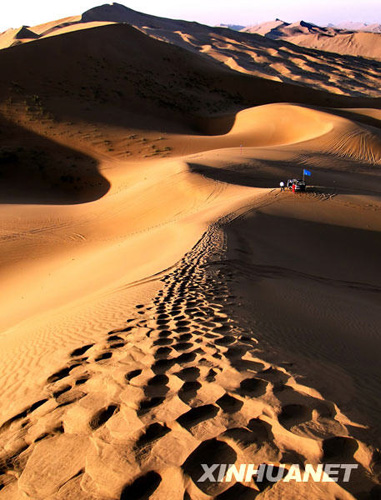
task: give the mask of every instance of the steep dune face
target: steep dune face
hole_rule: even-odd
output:
[[[32,31],[29,27],[24,26],[18,29],[9,29],[4,32],[0,34],[0,49],[6,48],[17,45],[22,43],[31,41],[35,40],[39,38],[39,36],[36,32]]]
[[[0,203],[57,204],[79,203],[88,202],[105,195],[109,188],[109,182],[98,172],[96,160],[89,156],[69,147],[58,144],[53,140],[40,135],[0,117],[0,124],[1,138],[0,145],[0,172],[1,178]]]

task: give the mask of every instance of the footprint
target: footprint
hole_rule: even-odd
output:
[[[150,444],[164,436],[172,430],[165,425],[166,424],[162,425],[158,423],[154,423],[149,425],[143,434],[140,436],[135,445],[136,448],[141,448],[146,446]]]
[[[176,326],[179,327],[188,326],[190,325],[190,321],[186,320],[180,320],[176,321]],[[177,319],[179,319],[178,317]]]
[[[177,351],[182,351],[187,350],[193,347],[193,344],[188,342],[180,342],[176,344],[172,347]]]
[[[216,333],[220,333],[226,334],[224,333],[229,333],[231,330],[230,326],[226,325],[222,325],[224,326],[214,328],[213,331]]]
[[[231,336],[227,335],[220,338],[218,338],[215,340],[215,344],[223,346],[231,344],[234,342],[235,342],[235,338]]]
[[[115,341],[120,341],[124,342],[124,338],[123,340],[120,336],[116,335],[111,335],[113,336],[109,336],[107,340],[108,342]]]
[[[257,372],[261,371],[264,367],[264,365],[260,363],[249,360],[245,360],[239,359],[240,360],[235,360],[231,361],[231,365],[239,371],[253,371],[257,373]]]
[[[184,353],[177,357],[175,361],[179,364],[181,365],[182,364],[191,362],[195,360],[196,359],[196,355],[195,352],[187,352],[189,353]]]
[[[158,335],[161,338],[165,338],[170,336],[171,334],[172,333],[168,330],[163,330],[159,332]]]
[[[110,359],[112,357],[112,353],[110,352],[105,352],[100,355],[96,357],[94,361],[96,362],[101,361],[106,359]]]
[[[156,321],[157,325],[165,325],[169,323],[170,321],[170,319],[168,318],[164,318],[162,319],[157,319]]]
[[[98,411],[91,419],[89,423],[89,425],[92,430],[96,430],[97,429],[106,423],[115,413],[119,411],[119,406],[117,405],[109,405],[109,406]]]
[[[66,385],[62,387],[54,392],[53,391],[53,396],[54,398],[58,398],[61,395],[68,391],[72,388],[71,385]]]
[[[178,417],[177,421],[180,425],[188,430],[192,427],[200,423],[205,420],[210,419],[216,416],[219,411],[219,408],[211,404],[207,404],[209,405],[200,406],[192,409]]]
[[[16,421],[24,418],[48,401],[48,399],[43,399],[34,403],[25,409],[21,412],[12,417],[5,422],[4,422],[0,428],[0,432],[1,431],[8,429],[12,423]]]
[[[271,429],[271,425],[263,421],[258,418],[252,418],[247,425],[247,426],[253,433],[255,437],[255,442],[259,443],[268,442],[274,442],[274,437]]]
[[[175,363],[175,360],[171,359],[159,359],[151,366],[152,371],[156,374],[164,373],[170,369]],[[167,348],[159,348],[162,349],[169,349]]]
[[[161,482],[162,478],[157,472],[153,471],[148,471],[145,475],[141,476],[136,479],[130,484],[124,487],[121,493],[120,500],[148,500],[150,497],[158,487]]]
[[[261,377],[275,384],[284,384],[290,379],[290,375],[288,375],[282,371],[278,370],[273,367],[261,371],[259,374]]]
[[[183,384],[178,393],[179,398],[184,402],[187,404],[197,395],[197,391],[202,387],[200,383],[197,381],[188,381]]]
[[[117,342],[119,343],[112,344],[108,347],[111,349],[115,349],[120,348],[125,346],[127,344],[124,342]]]
[[[338,460],[338,463],[342,463],[339,461],[342,460],[344,464],[346,460],[352,459],[354,454],[358,448],[358,444],[356,440],[352,438],[346,437],[333,437],[324,440],[322,445],[323,451],[323,461]]]
[[[129,381],[138,376],[142,373],[142,371],[141,369],[137,369],[129,372],[125,375],[126,380]]]
[[[216,401],[216,404],[221,407],[222,410],[227,413],[234,413],[238,411],[242,408],[243,404],[243,402],[238,399],[233,397],[226,393],[225,395],[220,398]]]
[[[180,337],[177,337],[177,340],[186,342],[187,341],[191,339],[192,339],[193,335],[189,333],[185,333],[178,336]]]
[[[61,407],[66,406],[75,402],[83,398],[87,394],[83,392],[75,389],[71,391],[61,394],[56,400],[58,404],[58,407]]]
[[[244,447],[248,447],[252,444],[257,442],[255,434],[250,430],[246,428],[242,427],[234,427],[229,429],[222,433],[221,437],[225,437],[229,438],[233,440],[238,444]]]
[[[164,402],[165,398],[163,397],[151,397],[153,398],[146,399],[141,401],[137,413],[138,417],[143,415],[151,409],[156,407],[160,405]]]
[[[226,483],[220,482],[213,482],[207,479],[203,482],[197,482],[204,475],[204,470],[201,465],[202,464],[208,465],[209,467],[215,464],[234,464],[237,459],[237,453],[226,443],[214,438],[203,442],[191,453],[182,466],[185,474],[190,477],[200,490],[204,493],[213,497],[226,487]]]
[[[172,351],[172,349],[168,347],[161,347],[157,349],[154,355],[155,359],[162,358],[168,358],[169,355]]]
[[[84,384],[88,379],[89,381],[90,376],[89,375],[85,375],[80,377],[76,380],[75,385],[80,385]]]
[[[189,368],[184,368],[178,372],[175,373],[176,376],[185,381],[192,381],[196,380],[197,381],[200,375],[200,370],[196,367],[187,367]]]
[[[244,354],[251,348],[244,346],[240,345],[236,345],[229,347],[225,354],[226,357],[231,360],[237,359],[241,359]]]
[[[312,409],[304,405],[298,404],[290,404],[283,407],[278,419],[282,426],[288,429],[292,427],[300,424],[304,422],[312,420]]]
[[[70,371],[76,367],[81,366],[81,364],[80,363],[76,363],[62,369],[48,377],[47,382],[48,383],[53,383],[66,377],[70,374]]]
[[[170,319],[170,315],[166,313],[161,313],[157,316],[157,320],[161,320],[164,319],[168,320]]]
[[[175,330],[174,331],[178,333],[183,333],[190,332],[190,327],[184,326],[183,327],[179,327],[175,328]]]
[[[243,395],[256,396],[260,396],[265,394],[268,383],[266,381],[256,378],[248,378],[243,380],[240,384],[240,388],[239,392]]]
[[[173,339],[167,338],[162,338],[155,340],[153,343],[154,346],[162,346],[169,345],[173,343]]]
[[[217,373],[214,369],[211,368],[208,373],[206,377],[206,381],[209,382],[214,382],[216,377]]]
[[[73,350],[70,354],[71,357],[75,357],[83,355],[86,351],[90,349],[95,344],[89,344]]]
[[[144,392],[147,397],[161,397],[165,396],[169,389],[166,385],[170,379],[166,375],[162,374],[156,375],[148,381],[147,386],[144,387]]]

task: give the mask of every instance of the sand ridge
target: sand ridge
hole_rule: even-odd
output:
[[[380,34],[377,29],[377,25],[374,26],[375,30],[373,33],[371,25],[368,32],[360,30],[358,31],[353,24],[353,29],[344,29],[332,26],[326,27],[321,27],[314,24],[303,21],[291,23],[287,23],[280,20],[276,20],[244,28],[242,31],[252,33],[257,33],[275,40],[283,39],[300,46],[313,48],[335,53],[366,57],[380,59],[381,55],[381,41]]]
[[[242,32],[206,26],[196,23],[161,18],[144,14],[115,3],[97,7],[86,12],[82,15],[60,20],[31,28],[38,36],[39,41],[47,37],[64,35],[74,31],[83,31],[91,28],[120,23],[131,25],[150,37],[172,44],[201,55],[209,60],[217,61],[236,71],[286,83],[292,83],[345,95],[379,96],[380,61],[365,59],[369,57],[380,57],[380,33],[348,33],[330,28],[311,27],[311,33],[304,25],[311,26],[303,22],[291,24],[279,22],[282,26],[286,25],[286,33],[280,32],[280,39],[269,38],[248,32],[250,28]],[[17,30],[10,30],[0,35],[0,48],[6,48],[14,43],[18,44],[28,42],[33,39],[25,38],[14,42]]]

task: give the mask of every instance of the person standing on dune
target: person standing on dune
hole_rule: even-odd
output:
[[[281,191],[284,191],[285,189],[285,185],[283,181],[280,182],[280,187]]]

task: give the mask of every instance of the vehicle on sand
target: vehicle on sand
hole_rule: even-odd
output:
[[[287,188],[294,191],[295,192],[302,192],[306,191],[306,183],[304,180],[300,179],[288,179],[286,184]],[[294,185],[294,189],[293,187]]]

